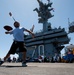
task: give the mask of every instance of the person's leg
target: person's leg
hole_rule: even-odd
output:
[[[24,42],[20,42],[19,45],[19,52],[22,52],[23,56],[22,54],[22,58],[23,62],[22,60],[22,66],[26,67],[27,66],[26,63],[26,50],[27,52],[25,45],[24,47]]]
[[[0,60],[0,65],[2,65],[10,55],[8,52],[7,54],[1,62]]]
[[[17,47],[17,43],[14,42],[16,41],[14,41],[11,46],[10,50],[9,51],[4,58],[3,61],[0,61],[0,65],[2,65],[6,59],[11,55],[9,54],[14,54],[15,53],[18,46]]]
[[[11,46],[10,50],[9,51],[4,58],[4,62],[11,54],[15,54],[17,48],[17,44],[14,42],[16,41],[14,41]]]
[[[24,51],[22,57],[23,62],[22,60],[22,66],[25,67],[27,67],[26,62],[26,51]]]
[[[8,52],[7,54],[4,58],[4,60],[5,62],[7,58],[11,56],[10,55]]]
[[[19,52],[22,52],[22,60],[25,61],[26,59],[26,52],[27,50],[25,46],[24,47],[24,42],[18,42]]]
[[[22,58],[24,62],[25,60],[26,62],[26,51],[24,51],[23,54]]]

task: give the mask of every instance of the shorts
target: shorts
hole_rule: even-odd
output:
[[[26,52],[27,50],[24,44],[24,42],[22,42],[14,41],[11,46],[10,50],[9,50],[8,54],[15,54],[17,51],[18,49],[18,52]]]

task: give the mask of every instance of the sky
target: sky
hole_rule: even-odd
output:
[[[32,10],[36,8],[36,7],[38,8],[39,6],[37,0],[0,0],[0,58],[3,58],[7,53],[8,52],[13,41],[13,36],[11,35],[6,35],[5,33],[5,29],[4,31],[3,26],[8,25],[12,26],[14,29],[13,25],[14,21],[12,18],[12,17],[9,16],[9,12],[12,12],[13,17],[17,20],[16,21],[20,22],[21,26],[26,28],[29,29],[31,28],[34,23],[35,27],[34,32],[38,32],[38,31],[42,30],[42,24],[39,24],[38,21],[38,14],[34,11]],[[58,27],[57,28],[60,26],[63,28],[65,28],[68,33],[68,19],[69,17],[70,22],[73,22],[74,20],[74,0],[51,0],[49,1],[53,2],[52,8],[53,7],[55,12],[53,12],[51,13],[55,16],[47,21],[51,22],[52,26],[52,28]],[[68,43],[70,44],[74,44],[74,33],[69,33],[71,34],[68,34],[69,38],[71,38],[70,42]],[[46,0],[41,0],[45,3],[48,1]]]

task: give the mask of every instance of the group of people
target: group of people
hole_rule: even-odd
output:
[[[4,60],[0,61],[0,66],[5,62],[7,58],[9,58],[11,54],[15,54],[17,49],[18,49],[20,50],[18,51],[23,53],[22,60],[23,58],[22,65],[23,66],[25,67],[26,65],[27,67],[26,62],[26,54],[27,50],[24,42],[24,31],[25,31],[31,34],[32,36],[32,38],[34,38],[34,34],[29,30],[23,27],[20,27],[20,23],[16,21],[15,21],[13,25],[14,25],[15,29],[14,29],[10,31],[6,31],[5,34],[12,34],[14,38],[14,40],[10,48],[10,49],[6,55],[3,59]],[[34,26],[33,27],[34,29]]]

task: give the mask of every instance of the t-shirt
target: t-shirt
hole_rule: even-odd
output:
[[[24,41],[24,31],[27,29],[23,28],[17,27],[19,28],[16,28],[12,31],[9,33],[14,35],[13,36],[15,41],[20,41],[18,42],[23,41]]]

